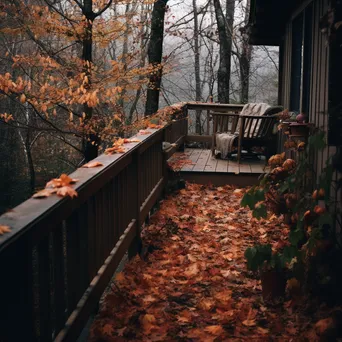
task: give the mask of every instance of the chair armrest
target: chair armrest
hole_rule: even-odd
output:
[[[276,115],[264,116],[248,115],[241,115],[240,118],[242,117],[246,118],[265,119],[274,119],[278,117]]]
[[[213,112],[208,113],[211,115],[218,116],[230,116],[235,117],[240,116],[240,114],[234,113],[227,113]]]

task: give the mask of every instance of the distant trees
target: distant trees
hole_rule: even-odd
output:
[[[13,184],[19,184],[27,196],[46,181],[62,172],[70,172],[85,161],[94,158],[100,149],[119,135],[125,135],[126,127],[145,115],[149,115],[157,111],[160,102],[167,104],[185,100],[231,102],[244,102],[262,95],[271,97],[276,86],[275,69],[277,54],[273,50],[258,48],[253,52],[248,43],[248,36],[243,29],[248,20],[249,1],[220,0],[185,0],[181,2],[170,0],[147,1],[131,0],[123,2],[115,0],[37,0],[31,1],[3,0],[0,5],[0,156],[1,163],[0,174],[0,186],[2,193],[1,203],[17,203],[16,197],[18,192]],[[198,134],[204,132],[206,116],[199,110],[191,123]]]
[[[40,0],[25,2],[14,0],[5,0],[1,3],[0,24],[0,159],[6,158],[9,163],[1,163],[1,171],[4,175],[9,174],[16,164],[11,155],[20,157],[20,166],[13,183],[19,183],[19,178],[26,179],[28,186],[22,187],[27,194],[33,193],[35,188],[62,171],[67,172],[76,168],[79,164],[96,156],[100,143],[110,142],[114,136],[120,134],[125,123],[125,98],[130,97],[147,82],[147,76],[151,70],[141,61],[140,52],[146,39],[143,34],[146,21],[140,22],[149,6],[140,1],[132,0],[128,12],[126,6],[111,0],[79,0],[61,1]],[[11,189],[7,189],[1,196],[0,202],[11,204],[13,200],[8,200]],[[6,187],[1,178],[0,188]],[[126,38],[126,45],[119,42]]]

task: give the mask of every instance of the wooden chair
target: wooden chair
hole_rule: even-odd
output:
[[[240,163],[242,149],[249,151],[254,147],[264,147],[266,159],[276,152],[277,148],[277,136],[274,132],[274,128],[276,124],[278,115],[277,114],[282,111],[282,107],[279,106],[275,107],[270,107],[262,116],[246,115],[227,113],[212,112],[213,122],[212,149],[212,154],[215,155],[216,143],[216,133],[226,133],[235,134],[237,137],[237,150],[234,150],[231,154],[237,154],[237,159]]]

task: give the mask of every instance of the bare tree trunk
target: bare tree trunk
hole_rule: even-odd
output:
[[[125,73],[127,70],[127,57],[126,59],[128,52],[128,24],[126,23],[124,35],[124,39],[122,52],[122,56],[123,69]],[[126,94],[126,88],[124,87],[120,95],[119,101],[118,102],[122,109],[124,113],[124,107],[125,105],[124,98]],[[126,17],[129,13],[130,9],[130,4],[126,4],[125,13]]]
[[[30,189],[32,195],[35,191],[35,169],[32,155],[30,137],[30,129],[29,127],[26,133],[25,146],[25,147],[27,158],[28,165],[30,178]]]
[[[232,36],[228,29],[226,19],[223,13],[221,5],[219,0],[213,0],[214,4],[217,23],[219,36],[220,48],[220,59],[218,73],[218,99],[220,103],[229,103],[229,84],[230,80],[231,58]]]
[[[84,62],[84,71],[88,78],[88,83],[87,87],[90,88],[91,84],[91,74],[92,52],[93,43],[92,40],[93,20],[95,19],[95,15],[92,9],[92,0],[84,0],[83,10],[83,14],[86,19],[85,35],[82,44],[82,58]],[[99,137],[95,134],[91,133],[86,135],[83,142],[83,148],[85,160],[87,162],[97,157],[98,151]],[[83,107],[83,110],[85,114],[85,120],[89,120],[92,118],[93,110],[86,102]]]
[[[148,49],[148,58],[149,62],[156,70],[150,75],[149,86],[147,93],[147,97],[145,109],[145,114],[146,116],[150,115],[154,113],[158,110],[159,104],[159,98],[162,73],[161,63],[162,59],[163,44],[164,28],[164,20],[166,9],[166,5],[169,0],[157,0],[154,4],[152,14],[151,32]]]
[[[239,59],[240,69],[240,80],[241,86],[240,99],[240,103],[248,103],[249,95],[249,86],[250,70],[250,66],[252,51],[252,47],[249,43],[249,36],[246,29],[242,27],[241,31],[242,35],[242,39],[241,54]],[[245,11],[245,17],[244,21],[245,27],[248,23],[248,19],[250,10],[250,0],[247,0]]]
[[[140,68],[144,68],[146,64],[146,57],[147,53],[145,43],[144,41],[148,33],[147,25],[141,25],[140,32],[139,31],[140,41]],[[132,123],[133,119],[133,115],[136,110],[138,102],[140,98],[142,90],[142,85],[139,85],[139,88],[137,89],[135,97],[133,101],[127,118],[126,123],[130,125]],[[143,4],[141,4],[141,13],[140,20],[141,24],[146,23],[147,19],[146,11]],[[139,82],[143,80],[144,76],[142,75],[140,76],[139,77]]]
[[[196,0],[193,0],[194,25],[194,37],[193,35],[194,43],[194,47],[193,47],[195,63],[195,100],[197,101],[201,101],[202,97],[201,90],[200,67],[200,56],[199,35],[198,18],[197,5]],[[196,132],[197,134],[201,134],[202,129],[201,128],[201,111],[197,109],[196,114]]]

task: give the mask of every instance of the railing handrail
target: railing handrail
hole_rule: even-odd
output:
[[[111,172],[115,169],[118,173],[123,167],[119,167],[120,163],[124,164],[124,160],[127,158],[145,143],[152,139],[161,131],[167,128],[170,124],[160,129],[147,129],[152,132],[150,135],[135,135],[131,137],[141,141],[138,143],[133,143],[125,144],[126,152],[121,154],[110,155],[102,154],[93,160],[101,162],[104,166],[93,168],[79,168],[70,174],[71,177],[80,180],[72,187],[79,193],[78,197],[72,199],[68,198],[61,198],[55,195],[42,199],[36,199],[30,198],[9,211],[0,216],[0,225],[10,226],[10,232],[0,236],[0,252],[28,230],[31,226],[36,225],[38,220],[44,220],[45,225],[52,212],[59,210],[66,210],[69,205],[74,206],[81,203],[84,198],[83,192],[87,192],[87,188],[92,186],[92,182],[96,179],[102,179],[107,172]],[[242,108],[244,105],[236,104],[227,104],[191,102],[181,102],[171,106],[179,109],[179,111],[187,109],[200,109],[204,108],[209,110],[230,109],[234,110]]]
[[[94,181],[105,182],[105,179],[101,180],[109,172],[113,172],[118,173],[125,167],[125,159],[127,159],[139,148],[145,143],[153,140],[156,135],[164,130],[166,126],[159,129],[147,129],[153,133],[146,135],[134,135],[132,138],[140,140],[140,142],[125,144],[126,152],[112,155],[102,154],[92,161],[102,162],[103,166],[92,168],[84,168],[80,167],[70,174],[70,177],[78,180],[73,187],[78,193],[78,196],[73,198],[67,197],[62,198],[55,195],[41,199],[30,198],[8,212],[0,216],[0,225],[6,225],[10,227],[10,232],[0,236],[0,251],[10,244],[23,234],[32,226],[37,224],[37,220],[44,220],[44,223],[55,210],[66,210],[67,217],[72,208],[81,204],[84,199],[84,192],[87,192],[87,197],[91,196],[100,186],[92,189],[88,189]]]
[[[169,127],[173,123],[169,123],[163,127],[158,129],[145,129],[153,133],[146,135],[141,135],[137,134],[131,137],[141,142],[128,143],[124,145],[126,152],[112,155],[102,154],[92,161],[102,162],[103,166],[92,168],[84,168],[80,167],[70,174],[70,177],[78,180],[72,187],[77,191],[78,196],[73,198],[67,197],[62,198],[55,195],[41,199],[30,198],[20,204],[9,211],[0,216],[0,225],[10,226],[10,232],[0,236],[0,252],[23,234],[33,226],[41,225],[37,223],[40,219],[45,226],[47,222],[54,211],[65,211],[65,217],[75,207],[79,205],[84,201],[85,193],[87,198],[101,186],[91,188],[95,180],[105,182],[105,174],[114,172],[118,174],[125,166],[125,159],[128,159],[136,151],[153,140],[159,134]],[[179,110],[174,111],[174,113],[180,112],[186,108],[187,103],[180,103],[173,106],[178,106]]]
[[[79,195],[74,198],[61,198],[54,194],[43,199],[31,198],[0,217],[0,225],[10,226],[10,232],[0,236],[0,267],[5,276],[0,285],[0,291],[5,294],[0,311],[0,341],[4,335],[5,340],[20,340],[24,339],[42,341],[75,341],[77,337],[106,287],[120,261],[127,251],[131,257],[138,252],[141,245],[140,230],[144,221],[162,193],[167,181],[166,161],[186,139],[188,127],[186,114],[189,109],[238,110],[242,106],[192,102],[182,102],[158,111],[162,119],[171,114],[171,122],[160,129],[146,128],[152,133],[147,135],[138,134],[133,137],[140,142],[125,144],[126,153],[110,155],[102,154],[93,160],[104,164],[94,168],[79,168],[69,175],[78,180],[73,186]],[[172,142],[172,148],[166,151],[162,150],[162,141]],[[15,329],[18,323],[22,329]]]

